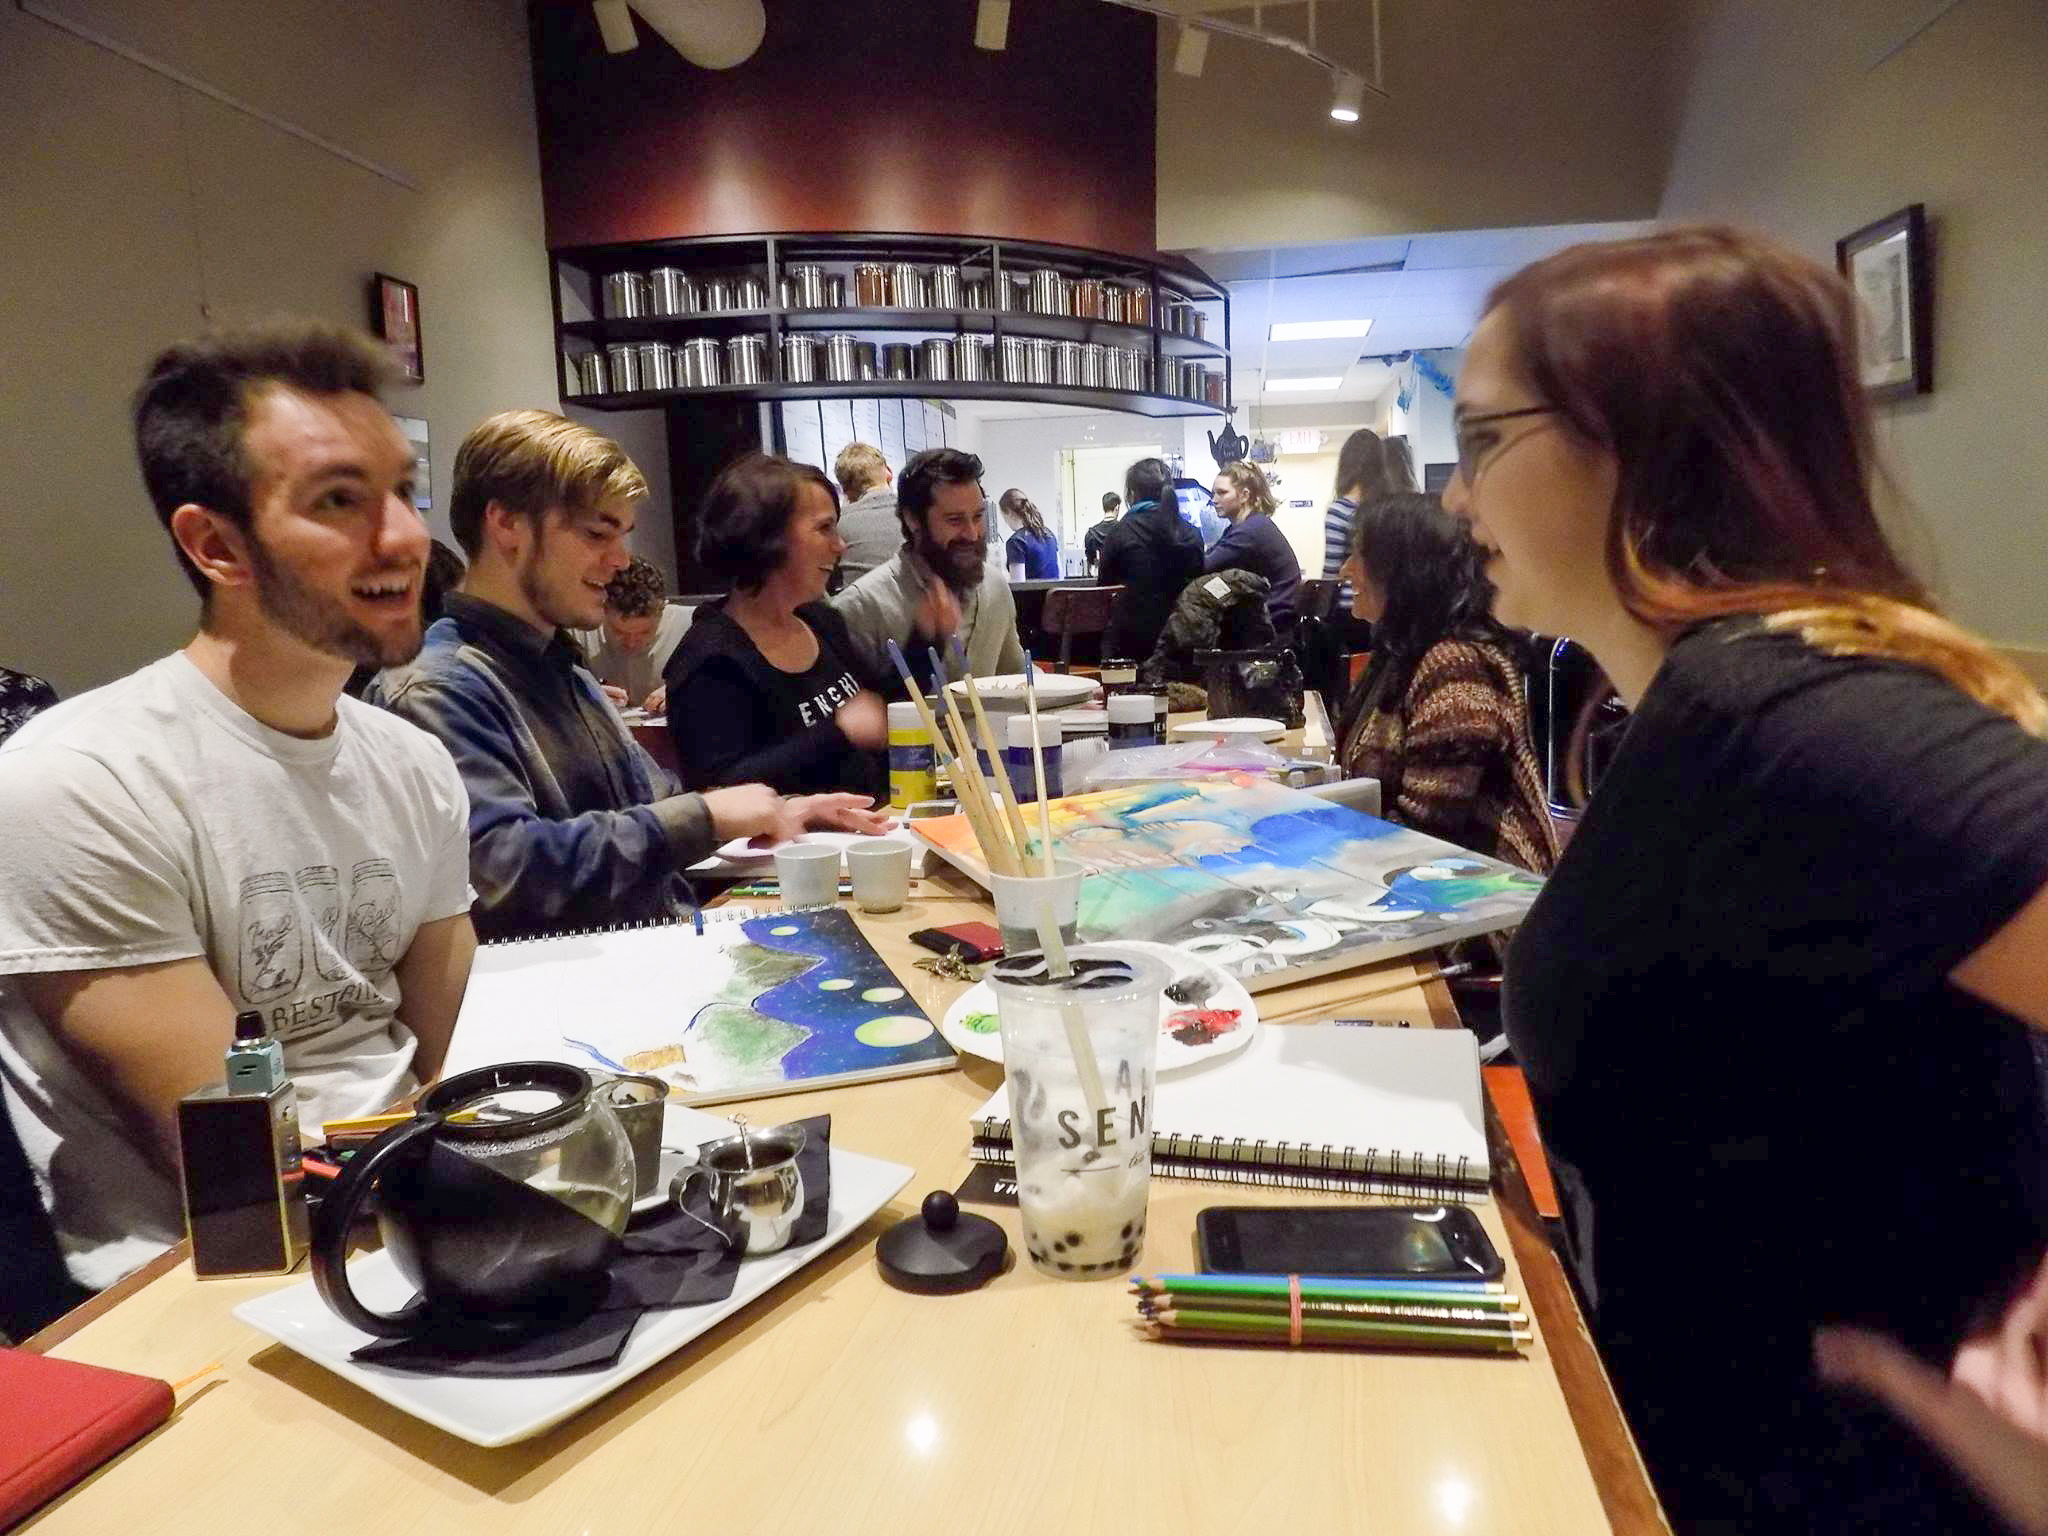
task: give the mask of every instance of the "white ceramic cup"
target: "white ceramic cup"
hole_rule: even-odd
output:
[[[842,850],[836,845],[793,842],[774,849],[774,859],[783,908],[794,909],[833,905],[837,899]]]
[[[1055,859],[1053,877],[991,875],[994,906],[1007,955],[1042,949],[1039,926],[1048,913],[1057,925],[1064,944],[1075,942],[1083,868],[1073,862]],[[1029,861],[1032,870],[1041,867],[1035,858]]]
[[[848,845],[845,854],[854,898],[863,911],[871,913],[889,913],[901,909],[907,899],[911,848],[905,843],[890,838]]]

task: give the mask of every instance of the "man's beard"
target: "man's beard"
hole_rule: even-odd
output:
[[[934,542],[927,533],[920,530],[914,547],[919,558],[955,591],[963,595],[979,585],[985,558],[985,546],[979,541],[960,541],[951,546]]]
[[[258,605],[264,615],[293,638],[314,649],[360,666],[391,667],[413,660],[423,645],[423,630],[416,607],[413,626],[391,638],[383,638],[350,618],[339,601],[311,590],[282,565],[275,561],[261,543],[252,538],[250,544]]]
[[[543,521],[536,527],[536,536],[516,574],[520,592],[530,608],[549,625],[557,629],[586,627],[582,615],[565,611],[565,605],[553,595],[542,578],[547,568],[548,531]]]

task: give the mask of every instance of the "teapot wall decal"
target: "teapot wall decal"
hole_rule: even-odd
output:
[[[1247,458],[1250,447],[1250,440],[1236,432],[1233,422],[1227,421],[1221,438],[1214,431],[1207,434],[1212,454],[1218,467]]]

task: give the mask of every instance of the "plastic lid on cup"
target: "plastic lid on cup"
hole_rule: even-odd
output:
[[[915,704],[909,701],[892,702],[887,705],[887,727],[891,732],[907,730],[923,731],[922,718]]]
[[[1162,961],[1142,951],[1113,944],[1067,946],[1072,973],[1066,978],[1052,977],[1046,956],[1034,950],[1007,956],[991,965],[984,978],[995,993],[1025,999],[1117,1000],[1162,992],[1172,980],[1172,971]]]

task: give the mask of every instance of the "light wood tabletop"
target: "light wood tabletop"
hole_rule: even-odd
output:
[[[954,1072],[786,1096],[740,1105],[754,1122],[831,1112],[835,1145],[913,1165],[917,1176],[892,1204],[835,1250],[587,1411],[527,1443],[481,1450],[393,1409],[233,1319],[234,1304],[289,1280],[199,1282],[172,1257],[31,1341],[51,1354],[177,1380],[218,1361],[221,1368],[183,1391],[173,1420],[44,1510],[26,1529],[54,1532],[453,1532],[1031,1532],[1570,1533],[1665,1529],[1576,1312],[1500,1138],[1502,1198],[1476,1208],[1535,1315],[1536,1340],[1523,1359],[1187,1346],[1139,1340],[1124,1280],[1062,1281],[1041,1276],[1023,1259],[981,1291],[939,1298],[902,1293],[879,1278],[873,1241],[933,1189],[956,1187],[968,1172],[969,1114],[1000,1084],[1000,1066],[970,1059]],[[962,985],[912,967],[911,930],[984,916],[988,909],[942,879],[919,881],[901,913],[857,919],[924,1009],[937,1018]],[[1213,1204],[1340,1203],[1340,1197],[1156,1179],[1141,1272],[1190,1270],[1195,1213]],[[1349,996],[1418,973],[1406,961],[1258,995],[1262,1018],[1276,1027],[1328,1016]],[[1450,1023],[1440,985],[1376,998],[1363,1012],[1420,1025]],[[1018,1243],[1016,1209],[980,1208]]]

